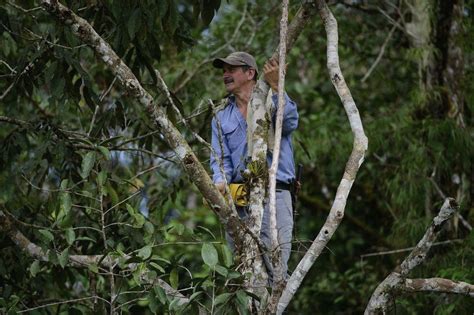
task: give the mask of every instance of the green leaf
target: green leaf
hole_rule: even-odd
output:
[[[182,236],[184,232],[185,228],[183,224],[179,223],[175,223],[177,224],[174,224],[174,229],[179,236]]]
[[[130,16],[127,27],[128,29],[128,33],[130,37],[130,39],[134,39],[136,33],[139,29],[141,24],[141,19],[142,17],[141,12],[139,8],[138,8],[136,9],[135,9],[131,16]]]
[[[159,306],[158,301],[155,296],[151,291],[146,298],[147,299],[149,303],[148,306],[152,313],[155,314],[157,313]]]
[[[56,265],[58,264],[58,256],[56,252],[57,251],[52,250],[49,250],[48,253],[48,260],[51,264]]]
[[[84,236],[79,236],[81,237],[77,237],[76,240],[79,241],[90,241],[94,243],[95,243],[98,241],[90,237]]]
[[[95,152],[93,152],[91,151],[86,154],[82,161],[81,169],[81,173],[80,174],[83,179],[87,178],[89,175],[95,163],[96,156]]]
[[[218,260],[218,256],[217,251],[214,246],[210,243],[204,243],[202,247],[201,254],[205,264],[206,264],[212,268],[213,267],[217,264]]]
[[[110,156],[111,156],[109,149],[103,146],[98,146],[98,150],[99,149],[106,160],[110,160]]]
[[[59,262],[60,266],[64,269],[64,268],[67,264],[69,259],[69,248],[65,248],[58,257]]]
[[[155,286],[154,289],[156,295],[162,304],[165,304],[167,301],[166,294],[164,290],[159,286]]]
[[[169,265],[170,264],[171,264],[170,260],[164,258],[157,255],[153,255],[151,258],[151,260],[160,261],[161,261]]]
[[[195,292],[191,295],[189,299],[191,303],[191,301],[192,301],[202,294],[203,294],[203,291],[199,291]]]
[[[141,228],[145,224],[146,220],[142,214],[140,213],[130,205],[126,203],[126,207],[128,212],[134,219],[134,225],[132,225],[136,228]]]
[[[249,298],[245,291],[241,290],[240,290],[236,292],[237,299],[236,300],[239,311],[239,314],[249,314],[248,306],[248,302]]]
[[[232,266],[233,262],[233,257],[232,253],[229,248],[226,244],[220,244],[220,247],[223,259],[223,262],[226,267],[229,268]]]
[[[234,271],[230,271],[227,277],[229,279],[235,279],[241,277],[241,274],[238,272]]]
[[[154,233],[154,227],[152,223],[147,221],[148,222],[145,222],[144,226],[144,230],[146,234],[150,235]]]
[[[57,98],[59,98],[62,96],[63,96],[65,84],[66,82],[63,77],[59,77],[50,82],[51,90],[51,95]]]
[[[34,277],[40,272],[40,264],[38,260],[36,260],[31,264],[30,268],[30,272],[33,278]]]
[[[142,228],[145,222],[146,221],[144,216],[140,213],[136,213],[134,216],[135,222],[134,227],[137,228]]]
[[[67,192],[62,192],[60,198],[60,209],[58,219],[68,215],[68,214],[72,207],[72,200],[70,194]]]
[[[61,190],[66,190],[68,185],[68,179],[65,179],[61,181],[61,185],[60,186]]]
[[[137,255],[144,260],[148,259],[151,256],[152,252],[152,247],[151,245],[147,245],[139,250]]]
[[[107,172],[105,171],[100,171],[98,175],[96,181],[97,179],[97,184],[102,187],[105,183],[107,179]]]
[[[227,277],[228,273],[229,273],[227,269],[227,268],[224,267],[219,265],[216,265],[215,268],[216,271],[220,274],[225,277]]]
[[[99,273],[99,270],[97,265],[95,264],[90,264],[88,267],[88,269],[94,273],[97,273],[95,274]]]
[[[73,229],[72,228],[68,228],[67,230],[66,228],[66,232],[65,234],[66,240],[68,244],[68,245],[72,245],[74,243],[75,239],[75,233]]]
[[[162,273],[165,273],[165,269],[156,263],[154,262],[150,262],[150,266],[151,266]]]
[[[169,311],[172,311],[172,314],[175,314],[179,312],[175,312],[180,308],[180,298],[176,297],[170,302],[169,307]]]
[[[109,184],[106,185],[106,190],[110,198],[113,205],[115,205],[119,202],[119,198],[115,189]]]
[[[230,299],[233,294],[234,293],[223,293],[216,297],[214,305],[215,303],[216,307],[217,305],[225,303]]]
[[[135,216],[136,211],[131,205],[127,204],[126,203],[126,207],[129,214],[133,217]]]
[[[39,232],[43,237],[44,240],[48,243],[54,240],[54,238],[53,234],[49,231],[44,229],[40,229]]]
[[[173,268],[171,272],[170,273],[170,282],[171,286],[175,289],[177,289],[179,285],[179,277],[178,272],[176,268]]]
[[[168,12],[168,13],[163,20],[167,22],[165,22],[166,31],[169,32],[169,36],[170,35],[174,34],[178,26],[179,22],[179,14],[175,4],[174,1],[170,0],[167,2],[169,3]]]
[[[198,229],[201,229],[208,233],[208,234],[212,236],[213,239],[216,239],[215,235],[207,228],[202,226],[197,226]]]

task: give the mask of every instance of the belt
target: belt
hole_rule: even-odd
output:
[[[277,182],[276,185],[276,189],[279,190],[286,190],[291,191],[291,184],[286,183],[282,182]],[[241,183],[231,183],[234,184],[243,184]]]
[[[286,190],[290,191],[291,189],[291,184],[281,182],[277,182],[276,185],[276,189],[279,190]]]

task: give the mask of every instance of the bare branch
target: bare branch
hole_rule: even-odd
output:
[[[396,27],[394,24],[389,32],[384,42],[381,47],[378,55],[376,59],[367,72],[361,80],[361,82],[365,82],[371,74],[378,64],[382,58],[385,52],[385,49],[393,34],[396,28]]]
[[[407,292],[428,292],[451,293],[465,295],[472,297],[474,297],[474,285],[465,282],[457,281],[441,278],[430,278],[426,279],[405,279],[403,283],[397,288]]]
[[[43,9],[40,7],[35,7],[28,9],[26,9],[16,4],[9,1],[8,0],[7,4],[17,9],[23,11],[21,12],[27,13],[39,10]]]
[[[416,248],[414,247],[408,247],[410,248],[405,248],[401,249],[386,251],[371,253],[360,255],[361,259],[362,258],[387,255],[394,254],[396,254],[410,251]],[[465,240],[459,239],[455,239],[453,240],[449,240],[440,242],[436,242],[432,244],[432,247],[435,246],[450,244],[463,242]]]
[[[10,70],[12,74],[16,74],[16,70],[11,67],[8,63],[3,60],[0,59],[0,63],[3,64]]]
[[[408,273],[425,260],[428,252],[441,230],[444,223],[452,217],[459,206],[453,198],[447,198],[443,204],[438,214],[433,220],[432,224],[427,230],[422,238],[414,249],[397,268],[380,283],[372,295],[365,311],[365,314],[375,314],[379,312],[385,312],[388,310],[390,303],[393,299],[393,291],[398,288],[403,284]]]
[[[86,297],[80,298],[67,300],[49,303],[34,307],[25,309],[20,311],[18,311],[18,313],[22,313],[29,312],[40,309],[52,306],[60,305],[65,304],[70,304],[87,300],[95,299],[99,299],[103,301],[109,305],[109,301],[99,296],[95,295],[93,296]]]
[[[269,172],[269,202],[270,228],[272,248],[272,260],[274,279],[275,284],[272,291],[271,300],[269,304],[269,309],[274,314],[282,291],[286,282],[283,268],[282,253],[278,239],[277,217],[276,202],[276,179],[279,162],[283,117],[285,105],[285,90],[286,58],[286,46],[288,26],[288,0],[282,0],[282,15],[280,23],[279,63],[278,100],[278,107],[276,116],[275,131],[275,138],[274,142],[272,163]]]

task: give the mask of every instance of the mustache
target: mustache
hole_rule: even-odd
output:
[[[235,81],[231,78],[224,78],[223,80],[225,84],[232,83]]]

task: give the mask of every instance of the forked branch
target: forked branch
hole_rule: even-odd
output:
[[[472,295],[472,285],[465,283],[459,283],[449,280],[436,278],[430,279],[406,279],[408,273],[425,261],[428,252],[439,234],[445,222],[449,220],[454,214],[458,207],[456,201],[451,198],[447,198],[443,204],[437,216],[434,218],[432,223],[414,249],[396,269],[385,278],[378,286],[372,295],[365,311],[365,314],[375,314],[387,312],[394,298],[394,294],[399,290],[408,291],[423,291],[446,292]]]

